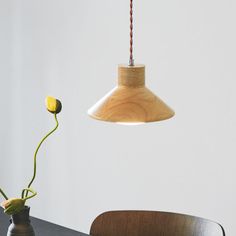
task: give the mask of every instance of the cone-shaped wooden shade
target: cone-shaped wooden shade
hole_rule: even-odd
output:
[[[93,118],[100,120],[112,122],[125,123],[138,123],[153,122],[168,119],[174,116],[174,111],[169,107],[158,97],[148,89],[145,85],[145,66],[143,65],[127,66],[129,65],[119,65],[118,72],[118,86],[109,93],[99,101],[91,108],[89,109],[88,114]]]

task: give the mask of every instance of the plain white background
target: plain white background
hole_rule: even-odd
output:
[[[236,235],[235,214],[236,209],[235,168],[236,113],[235,108],[236,95],[235,91],[236,37],[235,25],[236,19],[236,2],[232,0],[169,0],[165,1],[147,0],[135,0],[135,62],[147,64],[147,85],[176,111],[176,117],[164,122],[132,127],[104,123],[90,119],[86,113],[88,108],[115,86],[117,75],[117,64],[128,62],[129,26],[129,0],[0,0],[0,102],[1,108],[0,137],[0,184],[10,196],[15,197],[28,182],[32,174],[33,152],[40,138],[54,125],[53,116],[45,110],[44,99],[46,95],[52,95],[62,100],[63,110],[59,116],[60,128],[47,142],[39,152],[38,161],[38,174],[34,187],[38,192],[38,197],[30,202],[32,215],[88,233],[92,220],[103,211],[114,209],[136,209],[157,210],[178,212],[200,216],[220,222],[225,228],[228,235]]]

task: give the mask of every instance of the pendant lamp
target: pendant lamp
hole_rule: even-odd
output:
[[[130,57],[129,64],[122,64],[118,66],[118,85],[111,91],[106,95],[92,107],[88,110],[88,114],[93,118],[99,120],[124,124],[136,124],[150,122],[154,122],[168,119],[174,116],[174,111],[167,105],[157,96],[145,86],[145,65],[139,64],[134,64],[133,53],[133,0],[130,0]]]

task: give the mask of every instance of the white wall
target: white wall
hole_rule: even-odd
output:
[[[95,216],[104,211],[114,209],[147,209],[179,212],[196,215],[215,220],[224,225],[228,235],[236,235],[236,229],[234,213],[236,209],[235,166],[236,100],[235,85],[236,43],[235,21],[236,2],[232,0],[201,0],[197,1],[181,0],[158,1],[154,0],[135,0],[135,57],[137,62],[145,63],[147,67],[147,85],[176,110],[176,117],[168,121],[134,127],[121,126],[94,121],[87,116],[85,111],[116,84],[116,65],[128,61],[128,0],[111,1],[107,0],[0,0],[0,41],[0,92],[1,112],[0,185],[4,187],[11,196],[15,196],[28,182],[32,173],[32,158],[35,147],[41,136],[54,125],[53,117],[45,111],[44,97],[49,94],[60,98],[63,103],[63,110],[59,117],[60,129],[43,147],[38,156],[38,175],[34,187],[39,193],[38,198],[31,201],[32,215],[88,233],[91,222]]]

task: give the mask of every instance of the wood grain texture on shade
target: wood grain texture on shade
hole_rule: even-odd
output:
[[[147,211],[113,211],[109,212],[106,212],[97,217],[92,224],[90,231],[90,236],[225,236],[224,230],[221,225],[212,221],[197,217],[180,214],[163,212]]]
[[[129,65],[119,65],[118,72],[118,86],[105,96],[90,109],[88,113],[91,117],[100,120],[114,122],[134,123],[138,123],[159,121],[163,120],[168,119],[174,116],[174,111],[168,106],[157,96],[145,86],[145,66],[143,65],[127,66]]]

